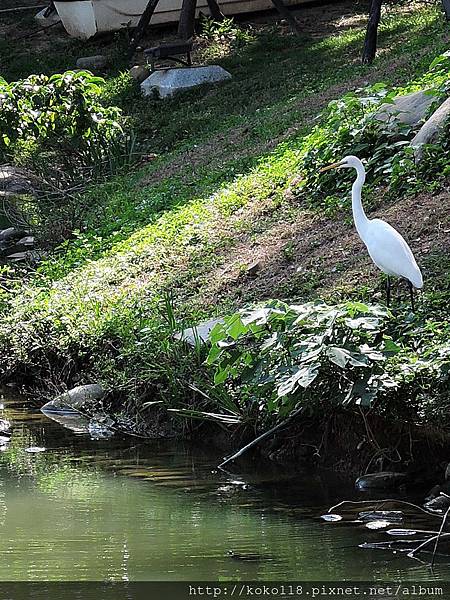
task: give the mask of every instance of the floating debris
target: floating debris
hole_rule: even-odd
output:
[[[343,518],[341,515],[337,514],[325,514],[320,516],[320,518],[328,522],[337,522],[342,520]]]
[[[371,521],[366,523],[365,526],[367,528],[373,530],[383,529],[390,526],[393,522],[386,520],[374,520],[376,521]]]
[[[359,518],[363,521],[377,521],[382,520],[390,522],[400,522],[403,520],[404,516],[402,511],[389,510],[389,511],[376,510],[374,511],[363,511],[359,513]]]
[[[273,560],[273,557],[271,556],[259,553],[243,552],[236,552],[232,550],[228,550],[228,556],[234,560],[243,561],[256,562],[266,560]]]
[[[45,447],[41,447],[33,446],[31,447],[25,448],[25,452],[30,453],[39,453],[43,452],[47,450]]]

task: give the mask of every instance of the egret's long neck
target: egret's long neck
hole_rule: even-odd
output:
[[[363,165],[359,163],[355,168],[357,172],[357,177],[352,186],[352,209],[355,225],[359,235],[363,236],[368,223],[368,219],[365,213],[362,205],[361,196],[362,187],[365,180],[365,171]]]

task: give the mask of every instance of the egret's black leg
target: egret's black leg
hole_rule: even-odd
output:
[[[388,274],[386,281],[386,305],[389,307],[390,304],[391,290],[390,278]]]
[[[408,280],[408,285],[410,294],[410,298],[411,302],[412,311],[415,312],[414,293],[413,287],[412,283]]]

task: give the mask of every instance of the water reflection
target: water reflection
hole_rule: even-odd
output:
[[[91,440],[64,429],[37,412],[31,412],[17,402],[5,401],[0,417],[13,421],[13,435],[7,448],[0,456],[0,580],[193,580],[227,578],[279,580],[343,580],[385,579],[406,578],[430,578],[428,570],[410,571],[411,564],[404,556],[357,548],[359,543],[376,539],[376,534],[347,523],[322,523],[317,517],[344,494],[348,497],[355,492],[341,481],[335,482],[329,474],[312,473],[300,476],[273,466],[256,475],[251,469],[246,475],[214,471],[220,457],[211,452],[173,443],[137,444],[129,440]],[[47,451],[33,454],[24,451],[29,446],[45,447]]]

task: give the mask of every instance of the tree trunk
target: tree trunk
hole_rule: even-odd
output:
[[[207,0],[208,7],[211,15],[212,19],[217,22],[221,22],[225,19],[224,15],[221,10],[219,5],[216,0]]]
[[[283,0],[272,0],[273,5],[274,5],[279,13],[283,18],[287,20],[293,32],[297,34],[301,34],[301,31],[298,23],[294,16],[286,5],[285,5]]]
[[[362,60],[363,64],[370,64],[375,58],[377,46],[377,36],[379,23],[380,21],[382,0],[372,0],[370,10],[369,18],[365,40]]]
[[[450,20],[450,0],[442,0],[442,2],[446,17],[447,20]]]
[[[196,0],[183,0],[180,17],[178,29],[178,37],[185,40],[189,40],[194,35],[195,22]]]
[[[159,0],[149,0],[149,1],[144,11],[141,16],[139,21],[133,33],[129,46],[129,55],[131,56],[135,50],[145,31],[148,25],[155,10]]]

